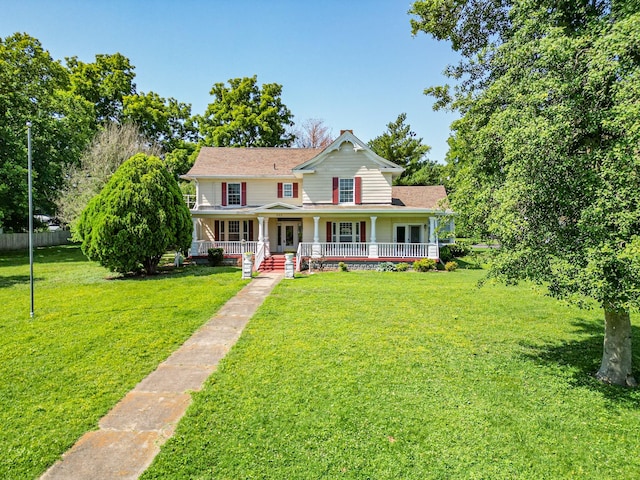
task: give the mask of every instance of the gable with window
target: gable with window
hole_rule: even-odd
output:
[[[333,177],[333,184],[332,189],[333,193],[332,202],[334,204],[356,204],[358,205],[362,203],[361,196],[362,198],[362,178],[358,176],[354,177],[348,178]]]

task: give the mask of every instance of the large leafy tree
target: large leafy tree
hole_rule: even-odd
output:
[[[33,184],[34,209],[43,213],[53,213],[55,208],[54,202],[63,179],[63,170],[75,163],[92,134],[93,109],[87,101],[69,91],[69,77],[65,68],[58,62],[54,61],[38,40],[26,34],[18,33],[0,40],[0,225],[9,230],[19,231],[27,227],[28,221],[27,162],[27,140],[26,121],[32,122]]]
[[[203,116],[197,118],[204,146],[261,147],[276,147],[291,146],[295,136],[287,131],[293,124],[293,115],[281,100],[282,86],[275,83],[264,84],[260,87],[257,83],[257,75],[252,77],[237,78],[228,80],[228,86],[223,83],[215,83],[210,93],[214,98]]]
[[[134,67],[128,58],[119,53],[115,54],[99,54],[95,56],[95,61],[91,63],[82,62],[75,57],[66,58],[67,66],[70,72],[71,87],[73,92],[81,96],[94,105],[97,124],[108,122],[121,121],[123,113],[124,97],[136,94],[136,86],[133,81],[135,77]]]
[[[87,257],[114,271],[122,273],[144,271],[148,274],[155,273],[161,257],[169,249],[186,250],[190,247],[192,226],[190,215],[177,183],[158,157],[136,154],[119,167],[99,194],[90,201],[77,223],[76,233],[82,242],[82,249]]]
[[[425,158],[431,147],[423,143],[423,139],[418,137],[409,124],[406,124],[406,113],[400,113],[396,120],[387,124],[387,131],[370,141],[369,145],[373,151],[382,157],[395,163],[405,168],[404,172],[395,182],[399,185],[433,185],[439,183],[441,166],[434,162]]]
[[[193,142],[197,140],[197,130],[191,115],[191,105],[180,102],[174,98],[165,99],[152,91],[146,94],[141,93],[134,95],[128,95],[123,98],[123,118],[136,124],[147,138],[162,146],[165,152],[170,152],[175,149],[184,147],[184,142]]]
[[[640,14],[634,1],[585,0],[569,2],[484,0],[471,2],[428,0],[413,3],[413,32],[423,31],[450,42],[464,56],[461,64],[447,71],[458,83],[453,94],[448,87],[435,87],[427,90],[438,97],[439,105],[458,109],[463,115],[453,126],[455,190],[451,200],[455,209],[477,233],[495,236],[502,245],[489,276],[514,282],[525,278],[547,285],[552,295],[586,305],[594,301],[604,310],[605,330],[603,356],[597,377],[606,382],[633,386],[630,313],[640,307],[640,109],[637,99],[640,93]]]

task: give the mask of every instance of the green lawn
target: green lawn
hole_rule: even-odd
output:
[[[193,402],[177,431],[143,478],[236,479],[245,478],[282,479],[350,478],[355,479],[419,479],[468,478],[479,479],[638,478],[640,467],[640,391],[600,385],[589,375],[597,369],[602,347],[602,314],[598,310],[582,311],[559,304],[532,287],[475,286],[483,271],[464,270],[451,273],[381,273],[371,272],[323,273],[280,283],[248,325],[241,338]],[[640,347],[640,331],[634,326],[634,344]],[[640,351],[636,346],[635,365],[639,365]]]
[[[0,252],[0,426],[0,479],[36,478],[85,432],[97,428],[97,422],[131,389],[182,343],[228,299],[244,285],[238,268],[185,267],[179,274],[175,272],[144,279],[109,279],[109,272],[84,258],[77,246],[38,249],[35,253],[35,319],[29,316],[30,307],[28,254]]]

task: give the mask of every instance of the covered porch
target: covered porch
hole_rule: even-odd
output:
[[[437,231],[438,218],[433,216],[428,218],[426,224],[421,225],[409,224],[394,224],[392,241],[378,241],[376,228],[378,216],[369,216],[365,223],[361,218],[351,222],[334,221],[335,217],[328,218],[317,215],[306,219],[298,218],[272,218],[272,223],[278,228],[272,229],[273,242],[269,237],[269,217],[257,215],[257,239],[253,240],[249,237],[238,240],[218,240],[214,239],[198,240],[198,229],[194,218],[194,240],[192,244],[191,255],[195,257],[206,257],[209,248],[222,248],[226,257],[239,257],[246,252],[253,252],[255,268],[260,268],[262,262],[274,253],[290,252],[295,254],[296,270],[300,271],[303,265],[313,260],[320,260],[329,262],[348,260],[354,263],[378,261],[412,261],[422,258],[439,259],[439,242]],[[321,241],[321,234],[329,241]],[[303,234],[303,225],[306,225],[306,234]],[[313,226],[313,236],[310,235],[311,226]],[[390,237],[389,231],[382,236]]]
[[[353,261],[364,260],[395,261],[412,261],[423,258],[430,258],[435,259],[439,258],[439,248],[437,243],[391,243],[351,242],[347,243],[321,242],[316,243],[310,242],[299,242],[295,257],[296,263],[296,271],[299,271],[304,261],[316,259],[331,260],[343,260],[348,259]],[[192,247],[192,256],[201,257],[206,257],[209,248],[223,248],[226,257],[239,257],[245,252],[253,252],[255,268],[258,269],[264,260],[271,255],[270,251],[267,255],[267,249],[264,242],[250,241],[239,241],[235,242],[223,241],[209,241],[199,240],[194,243],[195,248]]]

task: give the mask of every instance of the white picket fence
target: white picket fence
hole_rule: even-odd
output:
[[[34,247],[49,246],[62,245],[70,243],[71,232],[67,230],[57,230],[59,231],[43,232],[35,232],[33,235],[33,239]],[[28,249],[29,245],[29,233],[14,233],[8,234],[2,233],[0,236],[0,251],[5,250],[15,250]]]

